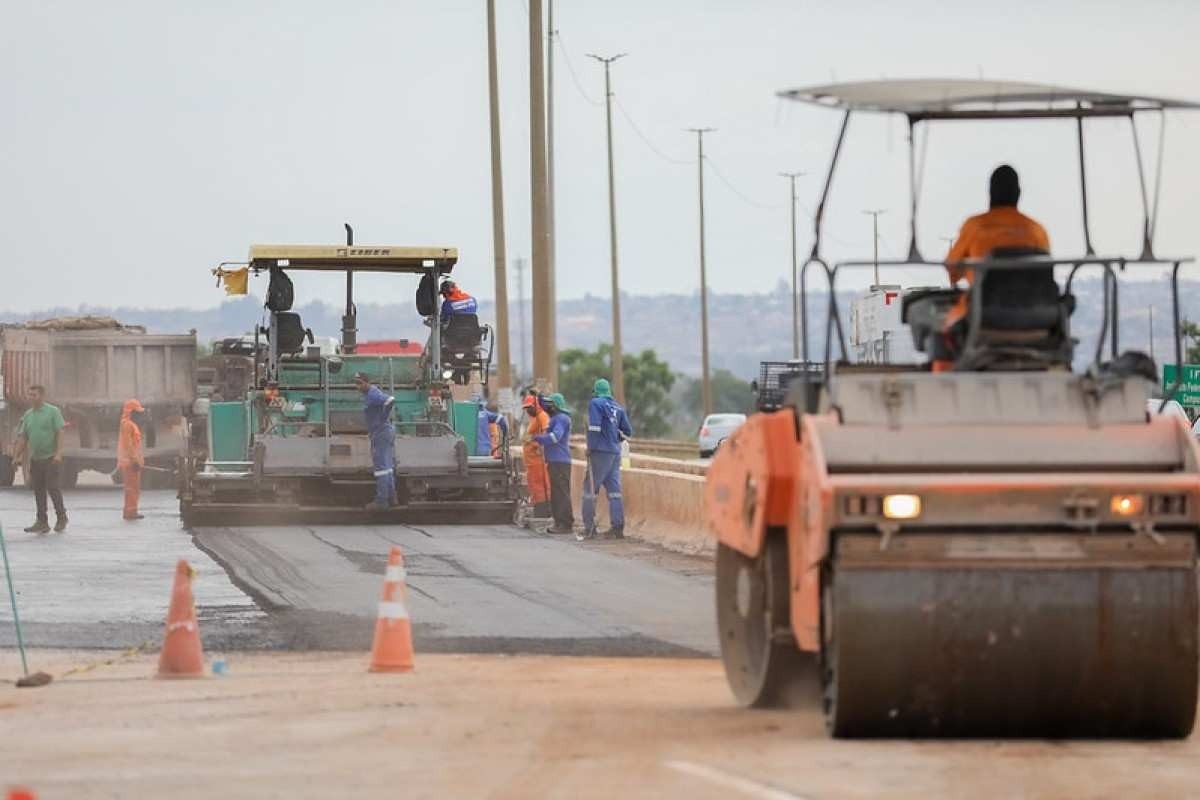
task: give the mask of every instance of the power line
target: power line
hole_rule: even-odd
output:
[[[568,52],[564,45],[560,31],[554,31],[554,40],[563,56],[573,83],[577,91],[586,102],[594,106],[599,106],[603,105],[603,101],[594,99],[587,93],[582,84],[572,62]]]
[[[769,210],[782,208],[784,204],[765,204],[757,202],[742,192],[731,182],[726,178],[709,156],[704,157],[712,169],[714,174],[737,196],[744,202],[751,206],[762,209]]]
[[[674,158],[665,154],[657,147],[653,143],[641,130],[634,121],[617,96],[614,94],[613,99],[622,115],[636,134],[651,151],[655,153],[658,157],[669,163],[680,165],[689,165],[693,162],[689,160],[682,160]]]

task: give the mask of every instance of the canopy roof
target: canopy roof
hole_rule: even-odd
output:
[[[1036,83],[971,79],[895,79],[831,84],[778,91],[780,97],[848,111],[867,111],[905,114],[913,119],[967,119],[1061,117],[1126,116],[1139,111],[1200,108],[1199,103],[1147,96],[1111,94]]]
[[[252,245],[249,254],[249,264],[252,269],[259,270],[277,266],[292,270],[382,272],[423,274],[434,266],[441,272],[450,272],[458,259],[457,249],[450,247],[416,247],[356,245]]]

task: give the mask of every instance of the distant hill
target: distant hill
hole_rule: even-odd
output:
[[[710,352],[713,369],[724,368],[748,380],[755,375],[759,361],[791,357],[791,303],[786,285],[780,284],[773,292],[761,294],[710,294]],[[693,376],[700,372],[699,295],[695,294],[622,296],[623,340],[628,350],[654,349],[676,371]],[[203,310],[81,307],[45,309],[26,314],[0,313],[0,322],[18,322],[49,317],[85,313],[112,315],[123,322],[142,325],[152,332],[184,332],[195,329],[201,342],[250,331],[262,317],[261,299],[249,296],[229,300],[215,308]],[[1155,306],[1154,352],[1160,362],[1174,360],[1170,328],[1171,304],[1166,282],[1127,281],[1121,285],[1119,327],[1124,348],[1148,350],[1148,308]],[[560,349],[575,347],[591,348],[610,339],[610,298],[587,296],[558,302],[558,342]],[[359,339],[408,338],[423,340],[428,332],[411,306],[397,304],[379,305],[359,304]],[[1102,288],[1098,278],[1076,281],[1077,308],[1072,329],[1082,343],[1078,351],[1081,364],[1093,355],[1101,318]],[[316,335],[339,336],[341,307],[313,301],[296,309]],[[826,295],[813,292],[808,299],[810,314],[810,354],[815,358],[823,357]],[[1200,319],[1200,281],[1181,281],[1181,313],[1184,318]],[[509,312],[515,362],[530,367],[528,333],[524,360],[517,356],[521,339],[518,310],[513,303]],[[490,322],[495,318],[491,302],[481,304],[481,319]],[[844,322],[847,318],[850,294],[838,295]],[[527,302],[525,312],[527,327],[532,319]]]

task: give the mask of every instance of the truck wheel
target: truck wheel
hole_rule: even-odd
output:
[[[716,561],[716,586],[718,633],[726,678],[738,702],[744,706],[765,708],[793,706],[816,700],[819,695],[816,655],[799,651],[792,634],[790,616],[790,588],[788,580],[787,539],[780,535],[769,535],[757,558],[750,558],[723,544],[718,545]]]
[[[15,479],[16,468],[11,456],[4,454],[0,454],[0,486],[5,488],[13,486]]]

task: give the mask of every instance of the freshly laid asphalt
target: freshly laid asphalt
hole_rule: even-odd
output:
[[[303,525],[183,529],[172,491],[143,492],[143,521],[121,520],[121,491],[96,485],[69,491],[66,498],[71,523],[67,533],[39,536],[21,531],[32,519],[33,497],[23,488],[0,490],[0,508],[26,644],[35,647],[88,648],[156,647],[160,638],[176,560],[186,558],[197,572],[193,586],[204,644],[209,651],[261,649],[312,650],[359,650],[369,648],[388,553],[393,544],[401,547],[406,562],[410,611],[417,651],[610,655],[712,655],[717,651],[710,562],[702,558],[675,554],[632,541],[585,543],[537,534],[509,525]],[[16,643],[11,608],[0,603],[0,647]]]

